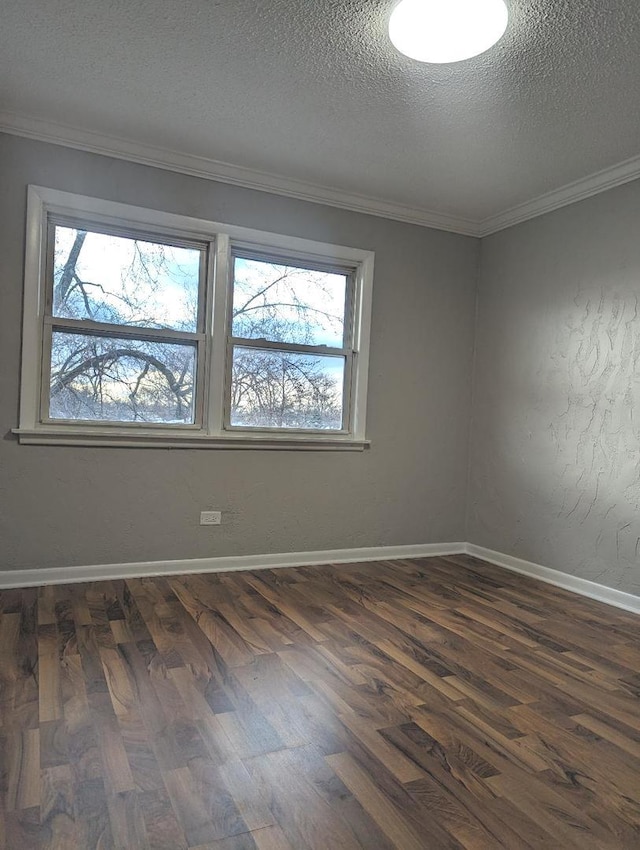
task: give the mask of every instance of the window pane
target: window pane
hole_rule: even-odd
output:
[[[193,393],[197,349],[191,345],[164,343],[53,331],[50,385],[50,419],[188,424],[194,422]]]
[[[55,225],[55,236],[53,282],[53,315],[58,317],[93,320],[105,323],[175,329],[194,333],[197,329],[197,316],[201,249],[178,247],[137,239],[92,232],[80,229]]]
[[[343,347],[345,298],[348,276],[343,274],[312,270],[240,257],[234,259],[234,278],[232,335],[250,339],[264,338],[270,341]]]
[[[345,361],[344,357],[324,356],[235,346],[234,351],[231,396],[231,424],[235,426],[325,430],[340,430],[342,426],[342,403]]]

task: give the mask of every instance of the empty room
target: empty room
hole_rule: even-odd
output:
[[[56,0],[2,0],[0,21],[0,850],[633,850],[640,847],[640,112],[640,5],[634,0]]]

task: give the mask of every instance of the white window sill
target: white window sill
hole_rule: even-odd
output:
[[[298,435],[293,436],[232,434],[223,436],[214,436],[190,433],[143,432],[139,433],[105,430],[83,430],[46,428],[36,429],[16,428],[11,432],[18,436],[19,444],[142,448],[213,449],[243,449],[322,451],[362,451],[369,447],[371,441],[342,436]]]

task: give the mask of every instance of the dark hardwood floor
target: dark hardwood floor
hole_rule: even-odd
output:
[[[441,848],[640,848],[640,620],[634,616],[463,556],[370,564],[108,582],[7,591],[0,594],[0,737],[1,779],[0,846],[9,850],[140,850],[310,850],[437,850]]]

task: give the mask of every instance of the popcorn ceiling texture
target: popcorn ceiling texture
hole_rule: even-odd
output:
[[[393,0],[138,0],[82,1],[4,0],[0,33],[0,108],[422,208],[481,219],[638,154],[640,111],[634,107],[640,72],[640,4],[635,0],[510,0],[511,23],[503,42],[470,62],[447,66],[426,66],[399,55],[389,42],[386,27]]]

